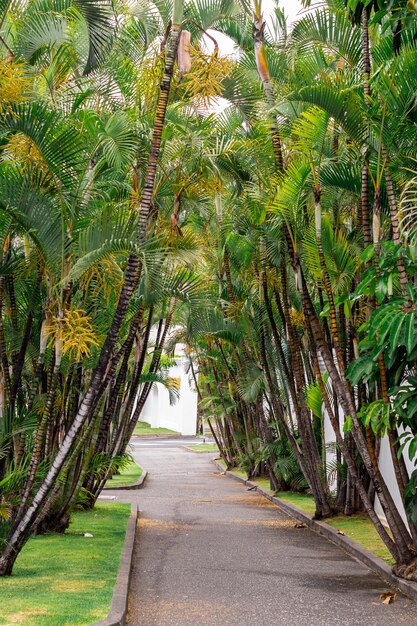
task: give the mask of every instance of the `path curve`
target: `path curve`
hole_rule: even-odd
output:
[[[386,584],[338,548],[307,529],[295,529],[295,522],[258,494],[248,491],[246,486],[219,474],[210,461],[210,455],[189,453],[178,441],[135,443],[134,458],[149,471],[146,488],[135,495],[141,511],[129,603],[128,626],[417,626],[417,604],[403,597],[389,607],[380,603],[379,594],[389,589]],[[118,493],[118,500],[132,501],[132,494]]]

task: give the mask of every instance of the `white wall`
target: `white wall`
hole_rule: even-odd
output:
[[[395,474],[391,454],[390,445],[387,435],[381,441],[381,445],[379,459],[382,475],[387,485],[397,507],[403,519],[406,523],[408,525],[404,508],[400,494]],[[404,458],[410,477],[415,468],[415,465],[414,461],[410,461],[408,455],[408,444],[404,451]],[[378,498],[376,498],[375,509],[379,517],[385,522],[386,522],[383,511]],[[399,429],[401,434],[403,430]]]
[[[397,507],[403,519],[407,523],[406,515],[396,479],[392,461],[389,441],[386,435],[381,440],[381,444],[379,456],[379,460],[381,472]],[[326,443],[335,442],[335,435],[326,411],[323,410],[324,419]],[[405,461],[410,475],[415,468],[414,462],[408,460],[408,447],[406,447],[404,454]],[[376,497],[375,508],[376,512],[382,521],[386,523],[382,508],[378,499]],[[327,461],[333,460],[334,456],[331,452],[327,452]],[[340,415],[343,415],[343,410],[340,408]],[[341,423],[341,431],[343,428],[343,423]],[[343,422],[343,418],[341,418],[340,422]]]
[[[180,380],[179,398],[174,405],[170,405],[169,398],[169,392],[163,385],[154,383],[153,387],[146,402],[140,419],[149,423],[154,428],[167,428],[178,432],[185,436],[196,435],[197,413],[197,392],[191,387],[188,374],[186,373],[187,365],[187,359],[185,358],[182,346],[178,345],[175,360],[177,364],[169,369],[169,376]]]

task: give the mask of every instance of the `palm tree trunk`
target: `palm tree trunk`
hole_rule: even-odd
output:
[[[302,472],[312,491],[313,490],[309,480],[309,474],[303,454],[285,419],[282,409],[279,406],[274,384],[266,353],[265,333],[261,334],[261,351],[263,367],[264,367],[270,392],[270,397],[273,409],[277,420],[282,428],[284,433],[290,444]]]
[[[346,380],[341,376],[336,367],[330,350],[325,340],[308,291],[304,275],[302,273],[303,298],[305,313],[312,330],[312,334],[316,346],[322,357],[345,414],[352,418],[353,426],[352,432],[356,445],[368,472],[373,482],[382,507],[395,541],[399,562],[408,564],[413,558],[413,553],[409,547],[412,543],[411,537],[401,517],[392,497],[382,476],[377,463],[372,459],[358,419],[355,406]],[[350,471],[354,471],[353,466]]]
[[[307,479],[311,485],[316,505],[316,515],[317,519],[331,516],[332,512],[329,505],[327,495],[322,480],[321,462],[320,455],[312,427],[309,410],[306,404],[304,392],[306,386],[305,373],[302,359],[300,342],[293,324],[289,310],[286,266],[282,260],[281,266],[282,300],[288,335],[288,341],[295,384],[296,394],[294,405],[296,412],[305,463],[309,475]]]
[[[382,152],[385,163],[385,176],[387,191],[388,202],[390,211],[390,215],[392,230],[392,237],[394,242],[397,246],[401,246],[401,239],[399,231],[399,225],[397,205],[395,195],[393,183],[389,167],[388,154],[385,146],[382,146]],[[408,279],[402,258],[398,255],[397,260],[397,265],[401,289],[408,302],[408,306],[411,307],[412,303],[408,294],[407,288],[408,284]]]
[[[26,322],[21,345],[17,358],[15,367],[13,380],[10,397],[10,404],[13,408],[19,388],[26,352],[28,345],[32,328],[34,316],[34,304],[38,296],[42,278],[41,272],[39,270],[34,288],[31,304]]]
[[[4,388],[5,396],[7,399],[10,398],[11,392],[11,385],[9,368],[9,364],[4,333],[3,318],[3,309],[4,293],[5,275],[0,276],[0,350],[1,364],[3,372]]]
[[[219,452],[223,460],[226,465],[226,469],[230,469],[232,466],[229,462],[226,452],[218,437],[217,436],[215,431],[211,423],[211,421],[209,417],[208,420],[208,424],[212,435],[214,439],[219,450]]]
[[[361,200],[362,222],[364,237],[364,248],[367,248],[371,243],[370,213],[369,198],[369,162],[365,152],[364,161],[361,168]],[[371,93],[370,84],[370,73],[371,69],[370,48],[368,18],[368,10],[364,8],[362,14],[362,46],[363,68],[363,87],[365,102],[369,107],[370,103],[370,97]],[[364,147],[364,151],[368,148],[367,143]]]
[[[125,434],[123,447],[121,451],[124,451],[124,449],[128,443],[136,425],[154,383],[150,382],[145,384],[138,400],[136,408],[131,417]],[[155,348],[149,370],[150,373],[155,373],[158,369],[168,332],[170,327],[177,303],[175,299],[166,319],[163,332],[159,343]]]
[[[13,526],[5,548],[0,558],[0,575],[10,575],[16,558],[29,536],[41,508],[52,489],[82,427],[90,415],[93,408],[110,359],[135,286],[137,282],[137,276],[140,266],[137,257],[130,255],[125,272],[124,281],[117,308],[89,387],[81,403],[76,416],[59,449],[48,473],[19,524]],[[165,68],[160,90],[154,129],[143,194],[140,207],[138,233],[140,237],[145,236],[151,206],[163,129],[174,67],[176,51],[181,30],[184,0],[174,0],[173,25],[165,62]]]
[[[96,445],[96,452],[105,450],[105,446],[107,439],[109,428],[114,412],[117,403],[117,399],[123,386],[124,386],[128,370],[128,364],[134,341],[138,329],[142,322],[144,310],[142,305],[130,326],[128,336],[124,345],[124,354],[121,366],[118,373],[115,384],[111,388],[109,403],[100,425],[100,429]]]
[[[136,276],[139,264],[136,257],[130,257],[125,273],[125,278],[115,315],[100,355],[99,362],[95,370],[90,386],[81,403],[76,416],[59,449],[48,473],[34,497],[26,512],[18,524],[13,525],[5,548],[0,558],[0,575],[10,575],[15,561],[19,553],[29,536],[41,508],[52,489],[65,462],[70,454],[79,432],[91,413],[102,380],[105,375],[108,361],[114,348],[121,325],[124,319],[136,280]]]
[[[266,24],[263,18],[261,7],[261,1],[254,13],[253,32],[255,57],[257,66],[258,73],[263,85],[266,101],[269,107],[273,107],[275,103],[275,97],[272,83],[271,82],[264,42],[264,32]],[[280,137],[276,120],[274,116],[270,114],[269,119],[271,138],[276,169],[277,173],[282,173],[284,169],[283,155],[281,138]]]
[[[399,554],[396,546],[382,524],[377,515],[359,476],[353,456],[352,456],[347,444],[340,431],[339,423],[335,416],[332,406],[325,387],[320,369],[316,350],[314,346],[315,342],[311,326],[308,322],[308,327],[312,349],[311,353],[317,381],[322,394],[324,404],[334,431],[336,438],[348,467],[351,478],[357,488],[365,509],[375,526],[377,531],[395,559],[399,559]]]
[[[136,365],[132,380],[126,405],[123,411],[123,416],[122,421],[129,421],[140,384],[140,379],[143,369],[145,361],[153,319],[153,305],[149,309],[148,318],[146,327],[142,342],[139,359]]]
[[[164,71],[162,81],[160,87],[159,98],[156,112],[152,142],[148,165],[145,177],[143,192],[139,214],[139,220],[138,231],[139,237],[145,237],[149,226],[148,222],[153,198],[155,180],[160,152],[166,113],[171,88],[171,84],[178,45],[182,27],[182,21],[184,0],[175,0],[172,28],[168,46],[166,52]]]

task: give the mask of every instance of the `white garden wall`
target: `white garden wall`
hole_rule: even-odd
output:
[[[382,437],[379,458],[380,466],[383,477],[404,520],[407,523],[406,516],[396,480],[391,456],[389,440],[387,436]],[[335,440],[333,429],[326,411],[324,411],[324,418],[326,443],[333,443]],[[405,459],[410,475],[415,468],[414,462],[409,461],[406,446],[405,455]],[[376,513],[386,523],[381,506],[377,498],[375,505]],[[334,459],[334,453],[328,452],[326,461],[330,461]],[[341,409],[339,413],[343,414]],[[343,428],[343,424],[340,426]]]
[[[179,398],[174,405],[170,405],[168,390],[160,384],[154,384],[152,389],[146,402],[140,419],[149,423],[154,428],[167,428],[178,432],[185,436],[191,436],[196,434],[197,418],[197,394],[190,384],[187,368],[188,363],[182,346],[178,345],[175,358],[176,365],[170,368],[169,373],[170,377],[179,379],[180,383]]]

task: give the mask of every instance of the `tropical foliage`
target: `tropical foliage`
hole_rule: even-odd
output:
[[[126,446],[154,383],[178,390],[169,375],[170,357],[177,342],[185,346],[202,416],[209,424],[226,464],[243,466],[251,477],[265,471],[275,489],[309,490],[314,497],[317,518],[365,510],[396,561],[396,573],[416,578],[417,524],[416,472],[411,470],[417,450],[416,217],[416,10],[413,2],[320,2],[289,31],[282,11],[277,6],[272,28],[266,27],[260,1],[225,0],[119,3],[93,0],[1,3],[0,198],[0,540],[3,546],[0,574],[10,575],[15,558],[31,533],[65,529],[74,506],[92,507],[108,477],[126,462]],[[389,438],[393,468],[408,521],[381,474],[380,450],[383,437]],[[215,31],[230,37],[236,52],[226,58],[219,53]]]

